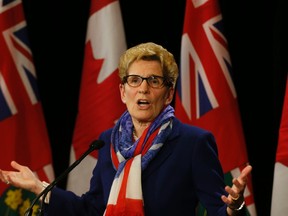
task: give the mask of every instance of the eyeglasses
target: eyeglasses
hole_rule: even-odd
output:
[[[149,86],[153,88],[161,88],[165,82],[165,78],[160,76],[155,76],[155,75],[147,77],[142,77],[138,75],[128,75],[123,78],[123,83],[127,83],[129,86],[134,87],[138,87],[142,84],[143,80],[146,80]]]

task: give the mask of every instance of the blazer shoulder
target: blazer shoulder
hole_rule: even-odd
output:
[[[197,135],[198,136],[205,136],[210,135],[208,136],[213,136],[212,132],[203,128],[202,128],[198,126],[193,125],[181,122],[178,118],[174,118],[173,122],[173,126],[175,130],[175,131],[178,135],[181,134],[181,135],[185,134],[193,136]]]

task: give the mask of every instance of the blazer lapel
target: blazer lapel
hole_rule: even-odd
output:
[[[143,180],[149,176],[156,170],[168,159],[172,152],[174,147],[173,143],[176,143],[172,141],[179,136],[179,127],[177,126],[179,122],[174,120],[173,122],[173,126],[174,128],[172,132],[167,139],[167,140],[164,145],[155,157],[148,165],[147,167],[142,173]]]

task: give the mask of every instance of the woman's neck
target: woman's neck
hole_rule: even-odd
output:
[[[141,136],[146,128],[150,125],[150,122],[144,122],[146,123],[140,122],[133,122],[134,127],[133,131],[133,135],[134,139],[141,137]]]

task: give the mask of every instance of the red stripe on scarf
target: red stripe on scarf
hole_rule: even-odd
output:
[[[159,130],[160,130],[160,127],[157,129],[151,134],[146,143],[144,143],[144,140],[147,134],[148,128],[146,128],[144,132],[140,138],[140,139],[134,153],[134,157],[135,156],[141,153],[142,155],[142,156],[146,154],[147,150],[148,151],[152,144],[152,142],[157,135]],[[144,147],[142,146],[144,145]],[[143,147],[143,150],[142,148]]]
[[[107,206],[105,215],[108,216],[144,216],[144,214],[143,201],[141,200],[126,198],[126,191],[128,179],[129,172],[133,161],[133,157],[127,161],[127,162],[123,171],[125,171],[124,172],[121,189],[120,189],[116,205],[108,204]]]
[[[118,170],[119,164],[119,162],[116,154],[112,144],[110,145],[111,159],[113,164],[116,169],[117,170]]]
[[[154,131],[149,137],[145,144],[144,142],[149,128],[146,128],[141,137],[137,145],[132,158],[128,159],[122,172],[124,172],[120,190],[118,195],[116,205],[108,204],[106,208],[105,216],[144,216],[144,208],[142,199],[132,199],[126,197],[127,185],[130,169],[135,156],[141,154],[141,156],[145,155],[152,145],[153,141],[157,135],[160,129],[160,127]],[[112,144],[111,145],[111,157],[114,165],[118,170],[119,162],[117,156]]]
[[[127,198],[126,200],[125,198],[126,207],[128,208],[120,209],[123,211],[120,211],[119,206],[117,205],[113,205],[109,204],[106,209],[106,213],[105,216],[144,216],[144,212],[142,200],[136,200]]]

